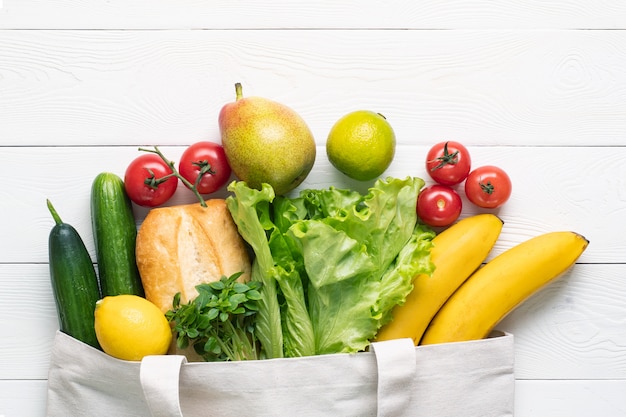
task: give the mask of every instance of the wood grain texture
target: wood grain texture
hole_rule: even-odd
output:
[[[613,148],[609,154],[605,147],[496,147],[470,146],[475,166],[494,164],[507,168],[514,184],[514,193],[506,205],[493,211],[506,222],[493,254],[542,232],[562,229],[573,230],[586,236],[592,243],[579,261],[586,263],[626,263],[626,238],[614,219],[626,216],[626,195],[621,191],[620,182],[625,169],[626,148]],[[123,177],[126,167],[140,153],[135,146],[112,147],[0,147],[0,177],[8,178],[8,184],[0,192],[0,206],[4,215],[0,217],[0,229],[12,239],[0,239],[0,262],[47,263],[47,238],[53,222],[45,203],[48,197],[64,220],[78,230],[95,260],[91,230],[89,198],[92,181],[99,172],[109,171]],[[293,194],[304,188],[322,188],[330,185],[356,189],[364,193],[373,182],[357,182],[345,177],[328,162],[324,147],[318,147],[316,162],[311,174]],[[423,166],[428,146],[402,146],[397,149],[394,162],[383,176],[418,176],[432,184]],[[195,202],[195,196],[181,185],[170,204]],[[180,146],[159,148],[172,160],[176,161],[185,148]],[[30,166],[39,167],[46,175],[26,176],[21,174],[26,160]],[[464,197],[464,217],[479,212]],[[135,207],[138,224],[148,211],[144,208]],[[223,197],[228,194],[223,190],[213,197]]]
[[[51,347],[54,334],[59,327],[50,281],[48,264],[30,264],[26,265],[6,264],[0,264],[0,298],[2,321],[7,333],[0,340],[0,381],[12,379],[17,380],[46,379]]]
[[[577,264],[558,280],[528,300],[496,327],[501,330],[513,333],[515,337],[516,363],[516,378],[521,380],[588,379],[626,379],[626,336],[623,330],[626,322],[626,305],[622,302],[626,297],[626,265]],[[0,313],[8,336],[0,340],[0,380],[46,379],[51,344],[57,327],[56,313],[49,282],[48,268],[46,264],[0,264]],[[28,288],[29,302],[24,302],[24,288]]]
[[[578,264],[556,283],[529,300],[507,318],[499,327],[516,335],[516,374],[522,379],[594,378],[626,378],[625,348],[626,306],[623,302],[626,297],[625,263],[616,259],[610,264],[596,262],[603,252],[593,253],[594,241],[591,237],[592,244]],[[0,357],[0,378],[44,378],[47,370],[47,358],[53,334],[57,326],[48,273],[45,237],[52,225],[45,210],[42,197],[41,212],[31,214],[35,220],[33,224],[41,225],[41,243],[35,246],[34,230],[29,231],[23,245],[31,244],[24,252],[42,251],[40,259],[26,259],[16,263],[8,261],[0,264],[0,317],[6,318],[9,331],[14,337],[0,341],[0,350],[5,354]],[[576,219],[566,218],[559,211],[551,222],[532,225],[531,216],[526,212],[526,223],[515,225],[515,220],[533,206],[521,206],[512,200],[500,214],[505,221],[505,227],[494,254],[499,252],[534,234],[557,229],[557,221],[565,226],[577,223]],[[89,223],[88,192],[84,189],[68,190],[57,189],[66,193],[64,199],[58,199],[55,204],[64,220],[74,224],[93,253]],[[315,180],[303,185],[320,186],[320,180],[339,176],[333,169],[316,173]],[[16,251],[13,262],[20,251],[14,240],[5,240],[1,253]],[[172,204],[194,201],[186,190],[181,189]],[[544,208],[532,221],[545,221],[549,216]],[[72,179],[60,181],[58,175],[55,187],[66,186]],[[24,287],[29,289],[29,303],[23,303]],[[397,176],[408,174],[394,167],[391,172]],[[97,148],[87,148],[104,157],[107,153]],[[21,216],[27,218],[25,213],[15,213],[5,218]],[[26,233],[16,230],[9,235],[20,236]],[[58,155],[48,155],[57,160],[66,160]],[[76,150],[72,148],[51,148],[64,151]],[[11,226],[8,221],[2,228],[8,230]],[[340,177],[332,183],[342,184]],[[116,151],[129,149],[113,147]],[[533,196],[524,190],[522,195]],[[81,201],[76,195],[86,196]],[[139,212],[137,222],[142,222]],[[609,227],[600,233],[608,233]],[[88,190],[89,184],[82,181]],[[344,186],[350,182],[344,179]]]
[[[71,29],[237,28],[241,29],[260,28],[300,29],[305,28],[360,28],[377,29],[400,28],[439,29],[537,29],[550,28],[569,29],[622,28],[626,17],[626,4],[613,0],[552,0],[548,2],[536,0],[506,0],[497,2],[485,0],[396,0],[381,2],[370,0],[325,0],[313,2],[302,0],[274,0],[262,3],[252,0],[235,1],[220,0],[208,2],[201,0],[138,0],[131,2],[112,0],[104,2],[87,2],[76,0],[4,0],[0,15],[0,28]]]
[[[47,380],[18,380],[12,381],[0,380],[0,416],[7,417],[42,417],[46,415],[46,396]]]
[[[516,352],[515,369],[517,379],[626,379],[626,303],[625,264],[601,265],[577,264],[554,283],[546,287],[523,303],[497,326],[515,335]],[[612,357],[610,365],[606,363],[608,357]]]
[[[626,379],[608,380],[532,381],[521,380],[516,381],[515,417],[534,417],[538,416],[561,417],[584,416],[621,417],[626,415],[626,400],[623,394],[626,390]]]
[[[49,283],[47,241],[52,222],[44,201],[50,197],[64,219],[77,227],[93,256],[88,193],[95,174],[110,170],[121,176],[140,145],[160,145],[175,160],[186,145],[198,140],[219,140],[217,114],[222,105],[234,99],[234,82],[243,82],[245,95],[261,95],[288,104],[300,113],[311,126],[319,148],[314,172],[300,188],[333,185],[365,191],[369,183],[353,182],[336,171],[325,158],[324,142],[331,125],[343,114],[361,107],[379,111],[389,119],[398,137],[398,153],[387,175],[427,177],[422,164],[427,147],[439,140],[460,140],[469,145],[476,165],[495,163],[508,169],[515,185],[512,200],[496,212],[506,223],[492,255],[545,230],[570,229],[585,235],[592,243],[575,266],[554,283],[526,301],[497,327],[516,335],[516,417],[621,417],[626,415],[626,242],[622,228],[626,210],[626,2],[611,0],[390,0],[293,1],[153,0],[87,2],[78,0],[0,0],[0,177],[4,179],[0,193],[0,325],[5,331],[0,339],[0,417],[39,417],[45,415],[45,392],[50,343],[58,325]],[[193,202],[193,197],[181,187],[171,204]],[[148,209],[135,207],[138,225]],[[476,212],[465,200],[465,217]]]
[[[308,30],[288,31],[275,30],[57,31],[24,31],[0,30],[0,144],[5,145],[73,145],[186,144],[196,140],[218,138],[217,115],[224,104],[234,100],[234,82],[243,82],[245,96],[260,95],[291,105],[310,124],[318,144],[323,144],[332,124],[348,111],[364,108],[383,113],[389,119],[401,144],[428,144],[441,139],[459,139],[474,145],[573,146],[623,146],[626,118],[626,31],[530,31]]]

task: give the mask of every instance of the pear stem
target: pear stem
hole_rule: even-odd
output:
[[[242,90],[242,86],[241,83],[237,82],[235,85],[236,93],[236,100],[241,100],[239,99],[243,98]]]

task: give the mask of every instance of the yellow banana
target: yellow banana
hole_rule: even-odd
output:
[[[496,324],[521,303],[544,286],[560,276],[573,265],[586,248],[589,242],[582,236],[573,232],[551,232],[534,237],[511,248],[497,256],[473,274],[448,300],[436,315],[424,334],[420,345],[481,339],[487,337]]]
[[[464,218],[440,233],[433,239],[433,247],[431,251],[431,261],[435,264],[435,269],[432,275],[421,274],[416,277],[413,282],[414,287],[403,305],[396,306],[392,312],[393,320],[381,328],[376,337],[378,341],[409,337],[417,344],[432,318],[444,303],[465,280],[478,268],[487,257],[499,236],[503,225],[502,221],[495,215],[486,213]]]

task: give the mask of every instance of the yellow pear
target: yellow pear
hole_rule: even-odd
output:
[[[218,118],[222,144],[232,170],[238,179],[246,182],[250,187],[260,189],[262,184],[266,183],[272,186],[276,195],[283,195],[294,189],[307,177],[315,162],[316,146],[312,133],[303,118],[290,108],[280,103],[261,97],[243,97],[241,83],[235,83],[236,100],[223,106]]]

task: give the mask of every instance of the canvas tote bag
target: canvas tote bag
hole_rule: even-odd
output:
[[[58,331],[52,349],[48,383],[47,412],[48,417],[131,417],[200,417],[254,417],[258,416],[289,417],[296,416],[371,417],[500,417],[513,416],[514,384],[512,335],[501,333],[485,340],[414,347],[410,339],[403,339],[373,343],[369,352],[353,354],[337,354],[295,358],[213,363],[187,362],[183,356],[173,355],[150,356],[139,362],[117,360]]]

